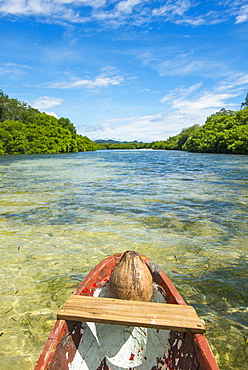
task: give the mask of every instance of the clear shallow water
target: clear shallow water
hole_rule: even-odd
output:
[[[97,151],[99,152],[50,155],[0,156],[0,221],[1,281],[0,304],[0,369],[32,369],[53,325],[57,310],[74,290],[86,273],[105,257],[114,253],[132,249],[144,254],[160,265],[189,304],[193,304],[198,313],[207,323],[207,337],[221,369],[248,369],[248,353],[244,343],[248,336],[248,279],[247,275],[248,227],[248,157],[167,151]]]

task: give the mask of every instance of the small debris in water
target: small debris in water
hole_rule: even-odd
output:
[[[244,347],[244,351],[245,353],[248,345],[248,340],[245,336],[244,338],[245,342]]]
[[[5,312],[3,313],[5,314],[9,313],[12,309],[13,311],[13,307],[11,308]]]

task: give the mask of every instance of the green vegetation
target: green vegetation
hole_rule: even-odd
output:
[[[195,125],[183,130],[180,134],[170,138],[168,140],[156,142],[152,144],[152,149],[160,149],[183,150],[192,152],[213,153],[236,154],[248,154],[248,97],[247,99],[247,103],[242,103],[244,108],[238,111],[232,111],[223,109],[207,118],[206,123],[202,126]]]
[[[52,116],[42,113],[28,105],[15,99],[11,99],[0,90],[0,154],[23,154],[46,153],[59,153],[85,151],[91,151],[96,150],[96,145],[88,137],[77,134],[76,129],[67,117],[58,119]]]
[[[248,107],[236,112],[226,111],[224,108],[215,114],[207,118],[206,123],[190,136],[182,147],[183,150],[194,152],[201,152],[233,154],[248,154]]]
[[[175,136],[169,138],[165,141],[157,141],[152,143],[152,149],[156,149],[173,150],[182,150],[183,145],[185,144],[189,137],[191,137],[200,127],[199,125],[195,125],[190,127],[189,128],[183,129],[181,133]]]

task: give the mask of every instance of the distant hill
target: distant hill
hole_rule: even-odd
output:
[[[137,140],[133,141],[118,141],[110,139],[99,139],[94,141],[97,144],[120,144],[135,143],[143,143],[142,141],[138,142]]]
[[[109,150],[110,149],[137,149],[150,148],[151,143],[145,143],[141,141],[140,142],[136,141],[118,141],[110,139],[99,139],[94,141],[97,147],[97,149],[101,149],[101,150],[105,149]]]

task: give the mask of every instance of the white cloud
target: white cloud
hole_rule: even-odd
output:
[[[224,107],[232,107],[233,104],[228,103],[228,99],[234,98],[241,95],[248,84],[248,75],[243,75],[238,78],[227,81],[223,81],[211,90],[198,90],[202,87],[202,83],[198,83],[193,85],[186,88],[182,87],[177,88],[168,94],[163,97],[160,101],[162,103],[166,102],[166,103],[171,105],[173,109],[180,111],[180,113],[184,114],[189,115],[193,112],[200,116],[202,111],[205,117],[207,117],[209,111],[219,110]]]
[[[198,2],[191,0],[168,0],[162,6],[152,0],[52,0],[0,0],[0,14],[5,15],[12,15],[21,17],[34,16],[52,23],[57,22],[82,23],[96,21],[116,27],[124,23],[140,24],[159,20],[195,26],[206,24],[215,24],[232,18],[236,19],[236,23],[242,23],[247,21],[247,4],[243,5],[242,1],[234,2],[226,0],[218,3],[213,12],[211,2],[205,2],[205,6],[200,8]],[[190,10],[190,14],[186,13]],[[239,4],[239,11],[237,9]]]
[[[228,76],[233,73],[230,69],[226,61],[219,61],[210,56],[208,58],[206,51],[203,55],[198,49],[191,49],[190,52],[184,52],[184,46],[181,46],[182,53],[178,53],[178,47],[173,48],[173,46],[168,48],[160,54],[149,51],[148,52],[140,53],[137,57],[141,62],[141,66],[149,66],[159,73],[159,75],[163,77],[172,76],[201,76],[204,78],[208,77],[216,79],[222,78]]]
[[[94,128],[85,128],[85,133],[86,131],[88,136],[94,139],[103,138],[110,138],[120,140],[136,140],[137,138],[140,140],[151,140],[154,134],[153,129],[154,124],[153,120],[158,116],[156,115],[152,115],[148,116],[137,116],[129,117],[118,119],[110,119],[102,122]],[[156,123],[156,134],[162,135],[161,129],[159,127],[159,123],[163,121],[162,116]]]
[[[248,85],[248,74],[243,75],[239,74],[238,74],[236,75],[235,75],[230,79],[220,84],[221,85],[216,88],[216,91],[226,91],[231,89],[233,91],[239,90],[242,89],[242,90],[244,89],[243,85]]]
[[[31,69],[31,67],[26,65],[20,65],[15,63],[9,62],[10,63],[5,63],[1,65],[0,66],[0,74],[12,74],[17,75],[25,73],[29,70]]]
[[[223,94],[213,92],[211,93],[206,93],[194,100],[187,99],[183,100],[179,99],[175,99],[172,104],[173,108],[178,109],[182,112],[185,113],[192,111],[196,111],[210,109],[216,109],[216,110],[228,105],[227,103],[226,105],[226,100],[237,95],[229,93]]]
[[[183,115],[179,110],[167,113],[163,112],[152,115],[127,117],[120,119],[112,119],[100,122],[98,125],[98,129],[86,128],[79,128],[79,133],[89,136],[92,140],[101,139],[111,139],[132,141],[136,140],[148,142],[159,140],[165,140],[170,136],[178,134],[181,130],[194,124],[203,124],[205,120],[204,112],[199,118],[199,115],[193,113],[188,115],[184,114]]]
[[[179,133],[184,128],[197,124],[201,125],[205,123],[207,117],[223,108],[235,109],[240,108],[228,101],[243,94],[248,85],[248,75],[244,75],[228,81],[224,81],[210,90],[204,90],[202,81],[191,86],[182,86],[175,89],[161,99],[160,103],[166,103],[166,108],[154,114],[110,119],[99,122],[94,126],[81,128],[80,134],[85,134],[93,139],[108,139],[125,140],[129,141],[134,140],[141,140],[147,142],[159,140],[166,140],[169,136],[173,136]]]
[[[236,18],[236,23],[238,24],[243,23],[247,21],[248,21],[248,5],[245,5],[241,7],[239,13],[240,13]]]
[[[48,115],[50,115],[58,119],[58,117],[56,113],[52,111],[50,112],[46,112],[48,111],[44,112]]]
[[[106,87],[120,84],[124,81],[123,77],[119,76],[108,76],[108,72],[107,71],[103,71],[103,73],[94,79],[80,79],[64,82],[52,83],[48,85],[48,87],[53,88],[63,89],[78,88],[84,88],[93,89],[102,87]]]
[[[188,25],[193,26],[198,26],[206,24],[213,24],[213,23],[201,16],[193,18],[185,17],[184,17],[181,19],[176,20],[175,23],[180,24]],[[219,21],[215,22],[218,23],[219,23]]]
[[[202,85],[202,82],[199,82],[186,88],[184,87],[180,87],[176,88],[173,92],[171,92],[160,99],[160,102],[172,101],[174,99],[179,96],[180,96],[181,99],[186,97],[190,95],[194,92],[198,90]]]
[[[163,16],[171,14],[176,15],[182,16],[184,13],[192,7],[194,6],[191,1],[187,0],[180,0],[178,1],[167,1],[165,5],[159,8],[156,8],[152,10],[152,14],[156,16]]]
[[[49,14],[48,12],[52,10],[53,6],[53,1],[33,0],[26,1],[24,0],[5,0],[1,2],[0,11],[3,13],[15,15],[42,15]]]
[[[63,99],[59,98],[52,97],[46,96],[42,96],[44,97],[40,97],[34,101],[32,105],[33,107],[43,111],[50,108],[54,107],[61,104],[63,101]]]
[[[188,55],[183,58],[181,56],[177,56],[172,59],[161,62],[156,68],[161,76],[168,76],[179,75],[183,76],[190,75],[192,76],[217,77],[217,78],[229,75],[230,73],[229,69],[228,69],[226,64],[219,62],[206,60],[198,58],[193,59],[193,55]]]
[[[83,17],[80,17],[77,9],[74,8],[74,3],[78,4],[78,1],[73,1],[47,0],[2,0],[0,4],[0,13],[5,15],[26,16],[44,17],[48,20],[52,21],[59,20],[65,20],[74,23],[75,21],[79,22],[83,22]],[[85,2],[84,6],[85,5],[89,5],[89,2]]]
[[[116,6],[116,10],[117,12],[121,12],[129,14],[132,13],[134,6],[135,6],[143,1],[140,0],[127,0],[119,2]]]
[[[95,8],[103,7],[106,3],[106,0],[72,0],[57,0],[57,3],[66,4],[71,4],[80,5],[89,6]]]

